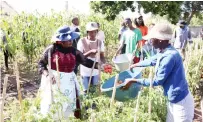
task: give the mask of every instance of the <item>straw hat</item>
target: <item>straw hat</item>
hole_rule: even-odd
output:
[[[143,39],[147,40],[153,38],[154,38],[162,40],[171,40],[173,32],[171,27],[167,24],[161,23],[163,24],[157,24],[152,28],[148,34],[149,35],[144,36]]]
[[[71,31],[69,26],[65,25],[66,26],[59,27],[56,32],[52,38],[52,42],[61,41],[70,41],[78,38],[79,36],[79,34],[75,32]]]

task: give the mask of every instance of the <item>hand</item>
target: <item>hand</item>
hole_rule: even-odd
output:
[[[113,57],[115,60],[118,55],[117,52]]]
[[[93,49],[89,51],[91,51],[91,54],[95,54],[99,51],[97,49]]]
[[[124,81],[125,86],[121,87],[122,90],[128,90],[131,85],[133,82],[134,81],[136,80],[132,78],[129,78],[125,79],[125,83]]]
[[[44,70],[43,72],[43,76],[44,74],[47,78],[49,74],[47,70]]]
[[[43,73],[43,75],[47,76],[45,77],[50,77],[50,80],[52,84],[55,84],[56,82],[55,78],[52,74],[51,76],[47,70],[44,70]]]
[[[132,70],[132,69],[136,67],[136,64],[132,64],[130,67],[131,72]]]

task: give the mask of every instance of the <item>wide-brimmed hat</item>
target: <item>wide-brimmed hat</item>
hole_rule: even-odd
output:
[[[146,40],[154,38],[162,40],[171,40],[173,32],[171,27],[167,24],[161,23],[162,24],[157,24],[152,28],[148,34],[149,35],[147,35],[142,38]]]
[[[78,38],[79,36],[80,35],[76,32],[71,31],[69,26],[65,25],[66,26],[59,27],[56,32],[52,38],[52,42],[61,41],[70,41]]]
[[[86,31],[91,31],[98,30],[98,24],[95,22],[91,22],[87,23],[86,27]]]
[[[180,21],[176,24],[179,26],[185,26],[186,25],[186,21],[184,20],[178,20]]]

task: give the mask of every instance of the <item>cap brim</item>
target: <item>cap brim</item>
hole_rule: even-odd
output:
[[[62,39],[61,38],[57,38],[57,35],[52,36],[51,42],[52,40],[52,42],[61,41],[65,41],[78,39],[77,38],[81,35],[77,32],[71,32],[70,36],[72,37],[68,39],[66,37]]]
[[[89,28],[91,29],[87,29],[87,31],[94,31],[99,29],[97,28]]]

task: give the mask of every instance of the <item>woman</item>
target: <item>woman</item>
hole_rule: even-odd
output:
[[[77,49],[83,53],[85,57],[86,56],[89,59],[93,61],[98,61],[97,56],[96,58],[97,49],[100,48],[100,56],[102,63],[105,63],[104,52],[104,43],[103,41],[96,38],[98,33],[98,24],[95,22],[90,22],[86,25],[87,37],[82,38],[78,43]],[[82,81],[84,93],[87,93],[89,82],[90,77],[92,76],[91,81],[91,85],[95,85],[94,86],[98,85],[99,77],[99,71],[96,69],[93,70],[93,73],[92,70],[92,69],[86,66],[81,65],[80,69],[80,73],[82,77]],[[91,71],[92,73],[91,75]]]
[[[167,114],[167,122],[192,122],[194,114],[194,100],[192,95],[188,87],[188,84],[185,75],[185,73],[182,59],[180,55],[176,49],[170,44],[169,45],[169,40],[171,40],[172,36],[172,30],[170,26],[165,24],[156,24],[152,29],[146,37],[143,38],[147,39],[151,39],[152,40],[152,44],[155,48],[159,49],[159,52],[154,56],[149,59],[143,61],[138,63],[131,66],[131,68],[136,67],[140,67],[155,66],[155,76],[152,82],[153,87],[154,86],[158,86],[159,85],[163,87],[164,91],[164,95],[167,96],[169,103],[168,101]],[[150,86],[150,79],[126,79],[125,81],[126,85],[122,88],[127,90],[132,83],[136,83],[140,84],[144,86]]]
[[[132,22],[130,18],[126,18],[125,21],[125,23],[128,28],[129,29],[124,32],[122,37],[121,38],[121,43],[115,55],[115,57],[120,53],[124,45],[125,44],[126,44],[126,48],[125,53],[128,54],[133,54],[133,56],[135,52],[135,56],[133,60],[135,64],[136,63],[139,62],[140,58],[139,50],[138,49],[140,48],[136,48],[139,46],[137,46],[140,40],[141,42],[142,38],[142,35],[140,30],[136,28],[133,27]]]
[[[89,68],[92,68],[94,62],[92,60],[88,59],[79,51],[73,47],[72,46],[73,40],[79,37],[80,36],[76,33],[69,30],[71,29],[67,26],[64,26],[58,29],[56,34],[53,38],[54,44],[48,47],[45,51],[39,62],[39,70],[42,75],[41,86],[42,93],[41,98],[42,96],[41,105],[41,112],[44,116],[45,115],[47,114],[50,108],[51,103],[53,98],[55,103],[56,102],[62,102],[62,108],[65,118],[66,118],[71,115],[76,108],[79,109],[79,110],[74,112],[74,114],[76,118],[80,118],[80,110],[80,105],[78,97],[80,94],[79,84],[78,84],[76,76],[74,72],[74,69],[77,63],[81,64]],[[58,61],[60,77],[60,82],[56,81],[57,76],[56,57],[57,55],[58,57]],[[56,98],[58,93],[62,93],[62,97],[68,98],[68,102],[66,101],[63,102],[60,98]],[[49,51],[51,54],[50,60],[51,66],[51,70],[48,71],[48,55]],[[50,86],[50,82],[47,77],[51,77],[52,81],[52,82]],[[53,85],[53,92],[54,96],[52,98],[52,91],[51,89]],[[98,63],[96,63],[95,68],[98,68]],[[104,66],[103,64],[102,67]]]
[[[139,15],[135,18],[134,23],[135,24],[137,28],[139,28],[142,34],[142,36],[146,36],[148,33],[148,28],[149,27],[145,26],[144,22],[143,17],[141,14],[137,14]],[[145,44],[147,40],[141,39],[143,40],[139,41],[139,46],[141,49],[141,56],[140,56],[142,60],[147,57],[147,55],[144,50],[143,47]]]

